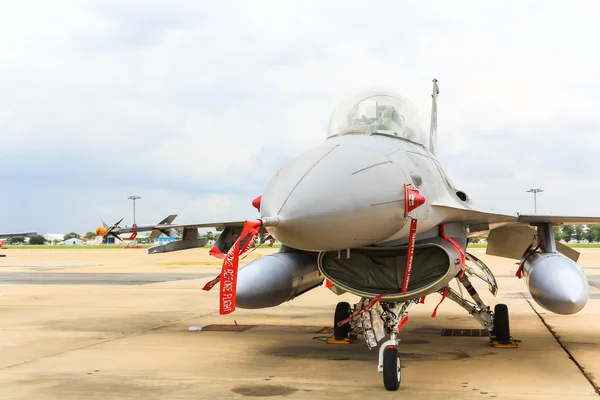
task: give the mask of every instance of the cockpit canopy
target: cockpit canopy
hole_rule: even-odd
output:
[[[403,138],[425,146],[426,136],[420,125],[418,114],[414,105],[407,99],[386,89],[376,89],[357,94],[344,101],[332,114],[329,126],[329,136],[336,136],[354,134],[384,134]]]

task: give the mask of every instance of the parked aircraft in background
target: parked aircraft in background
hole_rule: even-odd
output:
[[[133,224],[132,226],[120,227],[119,225],[123,220],[123,218],[111,226],[108,226],[103,220],[102,222],[103,226],[96,228],[96,234],[99,236],[103,236],[105,239],[110,236],[122,241],[123,239],[118,235],[126,233],[132,233],[126,240],[134,240],[136,237],[138,232],[143,232],[152,231],[149,239],[153,239],[157,238],[163,234],[170,237],[177,237],[176,230],[171,228],[173,222],[177,216],[176,213],[165,218],[157,224],[149,224],[141,225]]]
[[[24,232],[20,233],[0,233],[0,239],[22,238],[26,238],[25,237],[29,238],[37,236],[39,234],[36,232]]]
[[[225,258],[221,275],[206,285],[207,290],[220,283],[220,314],[228,314],[237,308],[262,308],[275,306],[307,292],[324,281],[337,294],[348,292],[360,297],[356,304],[338,303],[334,315],[334,338],[344,340],[359,325],[369,348],[379,347],[378,371],[382,372],[385,389],[397,391],[401,380],[398,333],[406,323],[409,308],[436,292],[460,305],[486,329],[494,343],[511,344],[508,309],[503,303],[492,308],[484,303],[470,281],[474,278],[484,280],[494,296],[498,289],[494,276],[486,265],[467,251],[468,237],[488,235],[487,254],[520,260],[519,277],[523,276],[532,296],[541,307],[558,314],[573,314],[582,309],[588,301],[588,283],[582,268],[576,264],[578,253],[554,240],[553,225],[600,223],[600,218],[501,213],[481,207],[464,189],[456,187],[447,176],[437,158],[437,83],[434,79],[430,131],[428,135],[421,129],[415,107],[405,98],[386,90],[362,93],[343,103],[331,116],[328,140],[283,166],[272,178],[261,195],[252,202],[260,212],[260,219],[242,222],[170,225],[164,228],[182,228],[190,234],[162,252],[196,247],[199,227],[218,227],[224,230],[211,253]],[[238,256],[250,247],[254,237],[261,230],[270,234],[283,244],[281,252],[254,260],[237,272]],[[115,235],[132,231],[113,226],[104,233]],[[449,287],[454,280],[460,290]],[[156,226],[138,230],[157,230]],[[470,298],[464,298],[463,287]]]
[[[38,235],[37,232],[23,232],[21,233],[3,233],[5,234],[0,233],[0,247],[1,249],[4,245],[3,239],[21,238],[25,238],[26,237],[30,238],[34,237]],[[3,258],[6,255],[2,255]]]

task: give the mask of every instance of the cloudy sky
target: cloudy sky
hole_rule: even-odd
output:
[[[94,230],[101,218],[109,222],[125,217],[124,223],[132,223],[130,194],[144,197],[137,205],[138,223],[154,223],[171,213],[179,214],[177,222],[236,220],[256,216],[249,202],[261,192],[271,175],[288,160],[324,140],[329,117],[337,103],[353,92],[374,86],[387,86],[409,97],[419,108],[424,127],[428,127],[432,76],[440,81],[438,156],[454,183],[482,204],[507,211],[532,212],[531,186],[545,189],[538,199],[539,213],[600,214],[600,169],[600,55],[600,6],[599,2],[518,1],[506,3],[460,2],[268,1],[58,1],[53,2],[23,1],[6,3],[0,14],[0,231],[36,230],[42,233]]]

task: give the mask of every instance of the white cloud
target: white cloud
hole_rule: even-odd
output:
[[[3,172],[0,201],[0,219],[0,231],[30,229],[45,231],[85,230],[101,217],[118,219],[130,215],[127,194],[144,195],[138,209],[145,222],[157,221],[172,212],[185,222],[253,217],[250,202],[285,161],[324,140],[328,116],[341,97],[369,86],[388,86],[407,95],[419,108],[424,125],[428,125],[431,77],[440,79],[439,156],[452,180],[483,204],[512,211],[530,210],[532,200],[523,190],[541,185],[540,211],[597,214],[596,200],[600,175],[593,162],[600,149],[600,87],[594,77],[600,62],[595,50],[600,42],[600,6],[591,0],[564,8],[564,3],[523,1],[498,5],[468,2],[382,2],[368,5],[363,2],[204,2],[188,1],[88,2],[61,1],[51,3],[13,2],[0,14],[0,166]],[[580,194],[576,207],[569,190]]]

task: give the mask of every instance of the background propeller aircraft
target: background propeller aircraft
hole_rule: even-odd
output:
[[[173,229],[171,224],[177,216],[176,214],[170,215],[157,224],[150,224],[140,225],[134,224],[131,226],[121,228],[119,225],[125,218],[121,218],[118,222],[109,227],[103,220],[102,222],[103,226],[96,228],[96,234],[99,236],[103,236],[103,241],[105,241],[107,237],[112,236],[122,241],[122,238],[118,235],[126,233],[132,233],[130,237],[126,240],[134,240],[136,237],[138,232],[143,232],[152,231],[149,239],[154,239],[163,234],[170,237],[176,237],[177,235],[175,229]]]
[[[378,371],[382,372],[386,390],[398,390],[400,383],[400,362],[397,349],[399,331],[406,322],[409,308],[434,292],[459,304],[485,328],[495,343],[511,344],[508,309],[501,303],[492,308],[484,303],[471,282],[472,277],[483,280],[495,296],[498,289],[494,276],[488,267],[467,251],[468,237],[488,235],[487,254],[520,260],[519,277],[524,277],[531,295],[541,307],[558,314],[573,314],[582,309],[588,300],[588,283],[582,268],[576,264],[578,253],[554,240],[553,225],[600,223],[600,218],[500,213],[481,207],[463,190],[454,186],[437,159],[437,83],[434,79],[430,131],[428,135],[421,129],[415,107],[405,98],[386,90],[362,93],[347,100],[332,114],[328,137],[323,144],[291,161],[275,174],[260,197],[252,201],[261,214],[256,221],[141,227],[121,229],[115,223],[103,235],[178,228],[184,228],[184,238],[152,252],[177,250],[199,246],[197,228],[216,227],[224,230],[211,254],[226,253],[221,275],[205,286],[206,291],[220,282],[220,313],[227,314],[239,307],[252,309],[276,306],[321,285],[326,278],[328,287],[337,294],[348,292],[361,298],[356,304],[338,303],[334,316],[334,336],[338,341],[348,338],[354,327],[360,327],[369,348],[379,347]],[[283,243],[280,253],[253,260],[237,274],[238,256],[249,248],[256,234],[262,230]],[[455,280],[460,290],[456,291],[449,284]],[[463,297],[463,287],[470,298]]]

